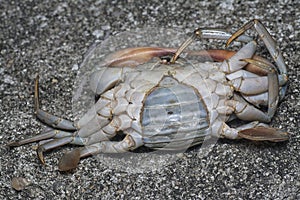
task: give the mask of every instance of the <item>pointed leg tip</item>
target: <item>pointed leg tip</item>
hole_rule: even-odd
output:
[[[43,155],[44,149],[45,148],[39,147],[38,147],[36,151],[37,151],[37,154],[39,159],[44,166],[45,164],[45,160]]]
[[[234,33],[226,42],[225,47],[226,48],[234,41],[236,37]]]
[[[225,49],[226,48],[230,45],[231,41],[227,41],[225,45]]]
[[[76,168],[78,165],[80,158],[80,149],[76,149],[63,155],[59,162],[58,167],[59,171],[69,171]]]
[[[20,142],[11,142],[6,145],[6,146],[12,148],[10,147],[15,147],[20,146],[19,143]]]
[[[260,127],[251,128],[243,130],[242,129],[239,133],[239,136],[242,138],[251,140],[256,141],[264,141],[277,142],[281,142],[288,141],[289,139],[289,134],[286,132],[273,128],[269,127],[265,127],[259,126]]]

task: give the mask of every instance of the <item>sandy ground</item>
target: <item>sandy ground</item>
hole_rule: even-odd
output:
[[[203,1],[199,2],[178,0],[172,1],[99,1],[68,1],[64,3],[60,1],[1,1],[0,10],[0,111],[0,156],[0,199],[7,199],[89,199],[239,199],[250,198],[263,199],[300,199],[300,156],[299,117],[300,109],[299,86],[300,18],[299,1],[283,0],[273,3],[266,3],[266,1]],[[39,133],[46,127],[34,117],[33,92],[34,78],[36,73],[40,74],[42,105],[49,112],[71,119],[76,118],[76,113],[72,113],[72,104],[73,86],[85,54],[93,44],[99,43],[110,36],[123,31],[146,27],[155,27],[176,28],[187,31],[200,27],[223,27],[232,32],[249,20],[257,17],[265,24],[278,43],[288,66],[289,85],[287,93],[270,125],[290,132],[290,141],[281,144],[255,143],[244,141],[217,140],[216,145],[212,145],[206,154],[201,146],[173,155],[168,154],[158,158],[159,164],[147,162],[148,168],[139,170],[140,163],[132,163],[133,167],[127,166],[128,170],[114,164],[113,160],[122,161],[122,157],[90,157],[81,161],[77,170],[71,173],[58,172],[57,163],[63,153],[74,146],[63,147],[45,154],[46,163],[45,167],[39,162],[31,144],[9,150],[5,145],[10,141]],[[31,182],[20,191],[13,190],[10,183],[14,177],[19,177]],[[147,158],[147,153],[143,152],[140,154]],[[106,165],[111,161],[111,166]]]

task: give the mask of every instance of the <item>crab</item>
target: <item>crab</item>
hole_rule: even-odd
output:
[[[289,140],[288,132],[273,128],[268,125],[275,113],[279,102],[284,97],[287,85],[287,69],[278,46],[262,23],[254,18],[233,34],[213,29],[198,29],[178,48],[156,47],[144,47],[126,48],[113,53],[107,57],[105,66],[92,73],[90,81],[91,87],[98,99],[85,115],[75,122],[50,114],[40,108],[39,101],[39,95],[38,76],[35,82],[35,107],[37,118],[50,126],[51,130],[27,139],[12,142],[8,144],[11,148],[25,144],[40,141],[37,151],[40,161],[45,164],[43,152],[68,144],[83,145],[67,153],[59,160],[59,170],[66,171],[76,168],[81,158],[100,153],[120,153],[134,150],[143,145],[152,149],[177,150],[200,144],[207,137],[213,137],[235,139],[246,139],[254,141],[263,141],[280,142]],[[235,40],[246,44],[239,51],[220,50],[190,51],[186,49],[194,40],[201,38],[227,40],[226,47]],[[243,33],[252,27],[257,32],[259,37],[264,43],[274,61],[272,62],[255,54],[258,42]],[[234,118],[246,122],[234,128],[228,125]],[[120,141],[112,140],[118,134],[125,134],[124,138]],[[200,57],[205,60],[201,62],[187,58],[190,57]],[[181,57],[183,50],[187,56]]]

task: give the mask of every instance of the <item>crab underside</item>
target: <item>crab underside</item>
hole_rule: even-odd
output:
[[[182,149],[201,143],[205,137],[212,136],[222,138],[238,139],[242,138],[255,141],[264,141],[279,142],[288,140],[288,133],[268,126],[276,110],[278,103],[285,96],[287,77],[287,70],[282,56],[277,45],[264,26],[257,20],[252,20],[233,34],[213,29],[199,29],[178,48],[150,47],[139,47],[123,49],[108,56],[103,67],[93,73],[90,80],[91,88],[99,99],[79,121],[75,123],[50,114],[40,109],[38,95],[38,76],[35,85],[35,105],[37,118],[54,129],[33,137],[7,144],[12,147],[42,140],[37,150],[38,156],[44,164],[43,152],[67,144],[83,145],[66,154],[60,159],[59,168],[63,172],[77,167],[80,158],[99,153],[117,153],[126,152],[144,146],[155,149],[175,150]],[[223,40],[227,40],[226,46],[235,40],[248,43],[238,51],[220,50],[188,51],[181,58],[182,52],[197,38],[209,38]],[[262,57],[255,55],[257,42],[242,34],[253,26],[273,58],[275,64]],[[233,119],[237,119],[248,122],[232,129],[228,124]],[[110,140],[120,132],[126,135],[123,140],[119,141]],[[189,59],[190,56],[200,58],[205,62],[201,63]]]

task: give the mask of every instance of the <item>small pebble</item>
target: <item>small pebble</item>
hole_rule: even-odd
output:
[[[18,191],[24,190],[27,186],[31,184],[31,183],[28,179],[20,177],[14,177],[11,182],[11,184],[12,188],[13,188]]]

